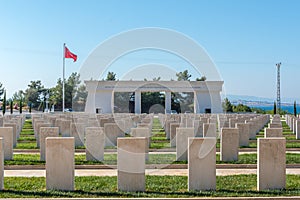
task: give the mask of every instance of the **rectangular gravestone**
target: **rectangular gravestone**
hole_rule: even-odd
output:
[[[270,123],[269,125],[268,123],[268,128],[282,128],[282,124],[280,123]]]
[[[117,160],[118,170],[117,172],[118,176],[118,190],[121,191],[133,192],[140,191],[145,191],[145,150],[147,143],[146,138],[118,138],[117,147],[118,145],[118,156]]]
[[[2,137],[0,137],[0,190],[3,190],[4,188],[4,149],[3,151],[4,147],[4,141]]]
[[[116,146],[117,144],[117,138],[120,137],[125,137],[125,134],[119,126],[115,123],[105,123],[104,126],[105,142],[105,146]]]
[[[171,147],[175,147],[176,145],[176,129],[181,126],[180,125],[179,123],[171,123],[170,126],[170,143]]]
[[[85,128],[85,124],[81,123],[71,123],[71,136],[74,137],[75,143],[75,147],[85,146],[84,145],[84,141],[85,137],[84,132]]]
[[[74,190],[74,153],[75,149],[74,144],[74,138],[70,137],[68,138],[54,137],[50,137],[46,139],[46,190],[59,190],[70,191]]]
[[[280,138],[274,138],[259,138],[257,142],[257,155],[258,159],[257,168],[257,190],[262,191],[260,190],[279,189],[285,189],[286,183],[286,140],[284,137]]]
[[[188,145],[188,190],[190,191],[215,190],[216,188],[216,138],[214,137],[211,138],[208,137],[204,138],[189,138]]]
[[[238,159],[239,140],[239,130],[236,128],[222,128],[221,131],[220,151],[220,160],[223,161],[237,161]]]
[[[203,126],[203,133],[204,137],[217,137],[217,135],[216,124],[212,123],[204,123]]]
[[[199,120],[194,120],[195,137],[203,137],[203,122]]]
[[[265,128],[264,131],[264,136],[265,138],[274,137],[283,137],[282,132],[282,128]]]
[[[249,138],[252,139],[256,139],[256,135],[255,124],[254,123],[249,121],[249,122],[246,120],[247,122],[247,124],[249,124]]]
[[[40,148],[40,129],[43,127],[51,127],[51,123],[38,123],[36,126],[37,129],[36,134],[36,139],[37,147]]]
[[[62,137],[70,137],[71,135],[71,125],[72,121],[70,120],[61,120],[60,125],[61,123],[61,130],[60,130]]]
[[[134,137],[142,137],[146,138],[147,142],[147,145],[145,149],[145,159],[148,160],[149,158],[149,153],[150,139],[149,141],[150,137],[150,132],[149,128],[131,128],[131,135]]]
[[[40,159],[41,161],[45,161],[46,160],[45,157],[45,148],[46,138],[51,137],[58,137],[59,135],[59,128],[57,127],[41,127],[40,130],[40,137],[39,135],[40,141]]]
[[[165,123],[165,127],[166,139],[170,139],[170,124],[173,123],[177,123],[177,121],[171,120],[167,120]]]
[[[12,127],[13,129],[13,147],[16,147],[17,143],[17,135],[16,124],[12,123],[4,123],[4,127]]]
[[[102,127],[87,127],[86,130],[86,160],[89,161],[103,161],[104,157],[105,136],[104,133],[104,132]]]
[[[238,128],[239,132],[239,146],[249,146],[249,124],[243,123],[236,123],[236,128]]]
[[[296,120],[296,139],[299,140],[300,138],[300,120]]]
[[[188,138],[190,137],[194,137],[194,128],[176,128],[176,160],[179,161],[186,161],[188,158]]]
[[[0,127],[0,137],[2,137],[4,142],[3,145],[4,156],[4,160],[12,160],[13,158],[13,127]]]

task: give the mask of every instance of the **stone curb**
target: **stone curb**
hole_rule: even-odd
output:
[[[257,164],[217,164],[215,169],[255,169],[257,168]],[[187,164],[148,164],[150,165],[146,165],[146,169],[187,169]],[[4,166],[4,170],[36,170],[40,169],[43,170],[45,169],[45,165],[6,165],[8,166]],[[75,169],[117,169],[117,165],[75,165]],[[285,166],[287,169],[291,169],[300,168],[300,164],[289,164]]]

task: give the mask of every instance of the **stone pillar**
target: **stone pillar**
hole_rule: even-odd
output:
[[[265,138],[274,137],[283,137],[282,132],[282,128],[265,128],[264,131],[264,136]]]
[[[204,123],[203,126],[203,133],[204,137],[217,137],[216,124],[212,123]]]
[[[239,129],[239,146],[249,146],[249,124],[243,123],[236,123],[236,127],[234,127]]]
[[[195,191],[208,190],[216,190],[216,138],[212,137],[212,138],[207,137],[205,138],[189,138],[188,145],[188,190],[190,191],[197,190]]]
[[[220,160],[223,161],[234,161],[238,160],[239,139],[239,130],[236,128],[222,128],[221,131],[220,151]]]
[[[176,145],[176,130],[179,126],[180,128],[180,123],[171,123],[170,126],[170,145],[171,147],[175,147]]]
[[[2,137],[0,137],[0,190],[3,190],[4,188],[4,141]]]
[[[41,161],[45,161],[46,160],[45,157],[45,148],[46,138],[49,137],[58,137],[59,135],[59,128],[57,127],[41,127],[40,130],[40,159]]]
[[[3,142],[4,160],[12,160],[13,158],[13,127],[0,127],[0,137],[2,137],[4,142]]]
[[[188,153],[188,138],[190,137],[194,137],[194,128],[176,128],[176,160],[179,161],[184,161],[188,159],[187,155]]]
[[[3,127],[3,121],[4,123],[3,117],[0,116],[0,127]]]
[[[141,114],[141,91],[135,91],[135,113],[137,114]]]
[[[167,114],[171,113],[171,92],[170,91],[166,91],[165,94],[165,113]]]
[[[46,190],[61,190],[70,191],[74,190],[74,153],[75,149],[74,144],[74,138],[70,137],[60,138],[62,137],[50,137],[46,139]]]
[[[86,130],[86,160],[89,161],[102,161],[104,158],[105,137],[104,133],[103,128],[99,127],[87,127]]]
[[[147,143],[146,138],[118,138],[118,156],[117,160],[118,170],[117,172],[118,176],[118,190],[123,191],[133,192],[138,191],[145,191],[145,150]]]
[[[260,190],[277,189],[285,189],[286,181],[286,138],[259,138],[257,142],[258,142],[257,147],[257,155],[258,159],[257,168],[257,190],[262,191]]]

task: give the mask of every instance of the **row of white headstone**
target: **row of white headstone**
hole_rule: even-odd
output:
[[[117,162],[118,190],[123,191],[145,191],[145,164],[147,143],[147,138],[143,137],[137,137],[135,138],[118,138],[117,145]],[[75,143],[73,137],[47,137],[46,142],[46,186],[47,190],[66,190],[70,191],[74,190],[74,168],[75,170],[74,159]],[[216,138],[210,137],[199,138],[189,137],[188,140],[188,190],[191,191],[216,190]],[[285,189],[286,176],[285,142],[285,138],[259,138],[257,152],[258,156],[257,171],[257,190],[276,189]],[[3,189],[3,167],[4,157],[2,149],[3,147],[3,139],[0,138],[0,185]]]
[[[286,122],[292,132],[296,135],[296,139],[299,140],[300,138],[300,120],[299,116],[289,115],[287,115],[285,116]]]

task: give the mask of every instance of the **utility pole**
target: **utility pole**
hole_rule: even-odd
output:
[[[278,114],[281,109],[281,105],[280,90],[280,70],[281,62],[276,64],[277,70],[277,112]]]

